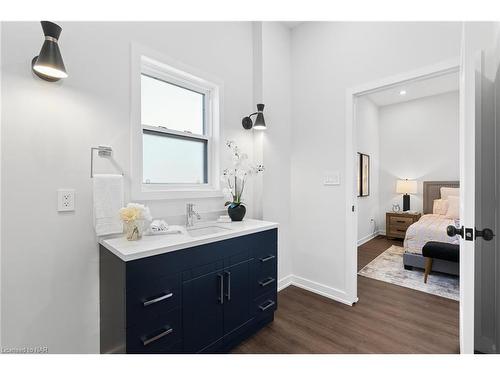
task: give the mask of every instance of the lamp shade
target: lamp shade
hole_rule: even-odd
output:
[[[254,129],[262,129],[260,130],[266,129],[266,126],[263,113],[264,108],[264,104],[257,104],[257,108],[258,110],[254,125],[253,124]]]
[[[396,192],[402,194],[416,194],[417,192],[417,181],[413,180],[409,180],[405,179],[407,180],[397,180],[396,187]]]
[[[68,77],[58,44],[58,39],[62,29],[57,25],[48,21],[41,21],[42,27],[44,32],[45,40],[38,56],[33,59],[32,63],[32,67],[35,73],[41,78],[52,81],[57,80]]]

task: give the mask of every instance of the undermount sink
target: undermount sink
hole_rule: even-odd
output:
[[[214,225],[208,225],[210,226],[196,227],[195,227],[187,229],[187,233],[191,236],[193,237],[197,237],[207,235],[214,234],[226,231],[230,231],[230,229],[228,228],[223,227]]]

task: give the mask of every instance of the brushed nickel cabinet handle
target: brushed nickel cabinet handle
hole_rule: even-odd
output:
[[[231,272],[227,271],[223,272],[227,275],[227,290],[226,297],[229,302],[231,299]]]
[[[143,302],[143,306],[146,307],[148,306],[164,300],[172,297],[174,293],[170,292],[168,293],[166,293],[161,296],[158,297],[151,300],[146,300],[148,301]]]
[[[260,311],[265,311],[271,307],[275,305],[275,302],[271,300],[269,300],[268,299],[267,304],[263,305],[259,305],[259,308],[262,310]]]
[[[223,299],[224,289],[224,283],[223,276],[222,274],[218,274],[219,284],[219,301],[221,305],[224,303],[224,297]]]
[[[258,259],[262,262],[266,262],[275,258],[275,256],[273,255],[269,255],[269,256],[262,258]]]
[[[274,282],[275,280],[274,278],[271,277],[267,278],[267,279],[263,281],[259,281],[259,284],[263,287],[264,287]]]
[[[164,328],[162,332],[148,339],[142,339],[144,347],[168,335],[172,333],[173,332],[173,328],[167,327],[169,328]]]

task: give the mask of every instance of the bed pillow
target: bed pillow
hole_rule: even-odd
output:
[[[449,205],[447,200],[441,199],[437,199],[433,201],[433,214],[445,215],[447,214],[448,206]]]
[[[447,200],[450,196],[454,196],[458,197],[459,195],[459,188],[453,188],[445,187],[441,187],[440,189],[441,199]]]
[[[459,197],[457,196],[449,196],[448,199],[448,208],[446,214],[446,218],[455,219],[459,219],[459,214],[460,204]]]

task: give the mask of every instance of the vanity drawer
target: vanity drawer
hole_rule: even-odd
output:
[[[254,265],[255,274],[257,278],[261,278],[275,274],[277,271],[277,259],[276,255],[272,254],[266,254],[268,255],[263,255],[254,259],[253,263]]]
[[[277,288],[277,283],[276,276],[277,275],[273,274],[272,275],[265,277],[257,278],[255,288],[255,297],[257,297],[270,292],[276,292]]]
[[[253,249],[254,258],[258,259],[265,258],[272,256],[277,257],[277,229],[267,231],[252,235],[254,236],[252,245]]]
[[[181,309],[175,309],[155,319],[142,321],[138,326],[127,329],[127,353],[173,353],[182,351],[180,343],[182,339],[181,330],[182,330],[181,319]]]
[[[413,224],[414,220],[413,218],[409,217],[396,217],[392,216],[391,218],[390,216],[390,224],[395,226],[399,226],[403,228],[407,228],[409,225]]]
[[[156,280],[150,280],[132,288],[128,291],[126,300],[127,310],[127,326],[130,327],[138,324],[146,320],[150,320],[162,315],[171,310],[180,306],[181,300],[180,274],[163,277]]]
[[[274,312],[277,308],[277,295],[276,291],[272,292],[255,299],[254,302],[254,313],[256,321],[258,321],[268,316]]]

